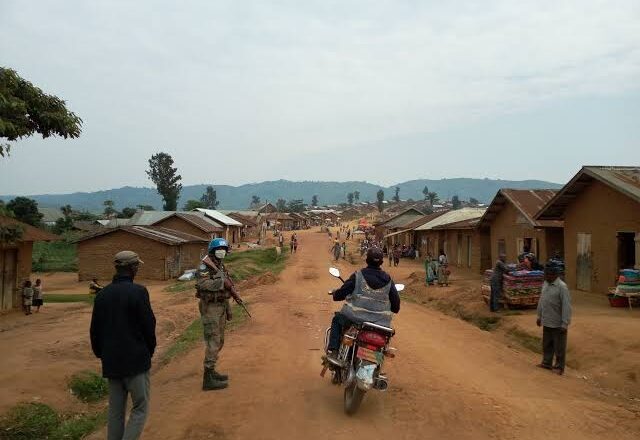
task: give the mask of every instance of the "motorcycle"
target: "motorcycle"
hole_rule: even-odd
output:
[[[335,358],[323,357],[321,377],[325,376],[327,370],[331,371],[333,384],[344,386],[344,410],[347,415],[354,415],[358,410],[366,392],[372,389],[384,391],[388,388],[388,379],[382,370],[385,358],[395,358],[395,348],[388,346],[396,331],[392,328],[369,322],[358,324],[353,324],[343,333],[340,347]],[[344,282],[337,268],[329,268],[330,274]],[[325,353],[328,346],[331,327],[326,329],[325,340]],[[403,284],[395,284],[396,290],[399,292],[405,289]]]

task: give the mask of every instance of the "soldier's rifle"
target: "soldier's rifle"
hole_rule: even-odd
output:
[[[226,272],[225,274],[225,281],[229,282],[232,288],[228,289],[231,296],[234,300],[245,312],[249,317],[252,317],[245,304],[241,297],[238,294],[235,289],[235,285]],[[209,254],[202,259],[202,261],[206,266],[215,271],[220,270],[213,262],[209,256]]]

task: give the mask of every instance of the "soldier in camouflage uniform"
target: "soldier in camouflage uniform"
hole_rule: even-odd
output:
[[[235,291],[232,283],[223,265],[223,261],[228,250],[228,245],[225,239],[217,238],[209,243],[208,254],[197,273],[196,295],[199,299],[199,309],[203,325],[205,348],[203,384],[203,390],[214,390],[223,389],[228,386],[228,376],[217,372],[215,368],[219,352],[224,344],[224,333],[226,321],[232,319],[231,311],[228,300]]]

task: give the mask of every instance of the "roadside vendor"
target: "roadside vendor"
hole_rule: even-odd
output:
[[[509,272],[506,262],[506,254],[501,253],[495,265],[491,279],[491,291],[489,304],[491,312],[497,312],[499,307],[499,300],[502,296],[504,274]]]

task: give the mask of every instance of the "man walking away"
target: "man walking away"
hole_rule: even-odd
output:
[[[91,344],[94,354],[101,359],[103,376],[109,379],[108,440],[130,440],[137,439],[141,436],[148,413],[150,393],[150,373],[151,361],[156,345],[155,327],[156,321],[150,303],[148,291],[144,286],[133,283],[141,261],[137,254],[131,251],[122,251],[115,255],[115,275],[112,282],[100,291],[95,299],[90,329]],[[127,423],[125,427],[125,414],[129,395],[131,395],[132,407]]]
[[[491,312],[497,312],[499,308],[499,301],[502,296],[504,274],[509,272],[506,262],[506,254],[501,253],[495,265],[490,283],[491,291],[489,304]]]
[[[537,325],[543,327],[543,339],[542,343],[543,353],[542,363],[538,365],[540,368],[549,369],[560,375],[564,374],[568,326],[570,325],[572,313],[570,293],[566,285],[559,277],[560,267],[552,263],[548,263],[545,267],[545,280],[537,310]],[[555,365],[552,363],[555,355]]]

